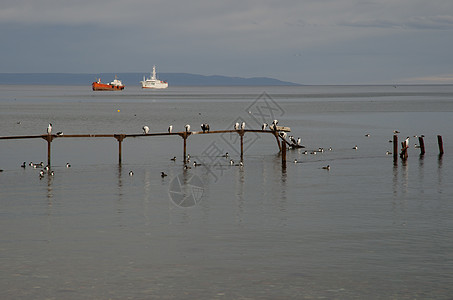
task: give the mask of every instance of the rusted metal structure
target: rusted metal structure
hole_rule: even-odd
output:
[[[233,130],[201,131],[168,132],[161,133],[133,134],[66,134],[62,135],[54,134],[34,135],[24,136],[10,136],[0,137],[0,140],[13,139],[37,139],[41,138],[47,141],[47,164],[51,167],[51,144],[54,139],[65,138],[115,138],[118,142],[118,163],[122,164],[122,143],[125,138],[135,137],[146,138],[160,136],[166,136],[179,135],[183,140],[183,159],[185,164],[187,160],[187,140],[190,135],[205,134],[237,133],[240,137],[240,145],[241,161],[243,161],[244,148],[243,145],[243,138],[245,134],[249,132],[271,134],[276,138],[279,149],[280,152],[282,149],[279,139],[282,139],[282,144],[289,143],[277,133],[283,131],[290,132],[290,127],[278,127],[277,130],[265,130],[243,129]]]

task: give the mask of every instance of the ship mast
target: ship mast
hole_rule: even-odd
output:
[[[156,67],[154,64],[153,69],[153,74],[152,79],[154,80],[158,79],[156,77]]]

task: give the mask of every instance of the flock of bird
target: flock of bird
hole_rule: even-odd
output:
[[[52,177],[56,174],[55,173],[53,169],[52,171],[49,165],[44,166],[44,162],[36,163],[31,162],[28,164],[28,168],[29,167],[33,169],[39,169],[39,179],[43,179],[46,174],[50,176],[51,177]],[[25,162],[24,161],[21,165],[21,168],[26,169],[27,167],[27,163]],[[66,163],[65,167],[70,169],[71,165],[72,164]]]
[[[42,179],[46,173],[50,176],[54,176],[55,172],[47,165],[45,167],[43,162],[37,163],[30,162],[28,166],[34,169],[41,169],[39,173],[39,178]],[[296,139],[294,136],[287,136],[286,132],[283,131],[279,132],[279,136],[286,141],[289,139],[289,145],[300,148],[304,148],[300,137]],[[277,130],[278,120],[273,120],[272,124],[263,123],[261,128],[263,131],[268,128],[273,131]],[[184,167],[185,170],[190,169],[191,166],[195,167],[203,165],[194,161],[191,165],[190,160],[190,155],[187,155]],[[245,130],[245,122],[237,122],[233,125],[235,130]],[[304,151],[303,154],[311,154],[313,155],[324,152],[324,148],[319,147],[318,150],[309,151]],[[204,123],[200,126],[203,133],[210,131],[210,124]],[[244,166],[241,160],[237,165],[232,158],[229,161],[229,165],[234,166],[240,166],[241,168]],[[52,123],[48,123],[47,132],[48,135],[52,134]],[[150,129],[146,124],[143,128],[143,134],[149,134]],[[185,132],[189,132],[191,127],[188,123],[184,126]],[[172,134],[173,127],[171,124],[168,128],[168,132]],[[161,175],[162,178],[169,176],[164,172],[162,170]],[[321,167],[323,168],[321,169],[330,170],[330,165]],[[25,169],[27,166],[26,161],[20,166]],[[406,145],[409,146],[409,137],[407,137],[405,141]],[[221,157],[229,158],[228,151]],[[129,177],[134,175],[133,171],[129,171]],[[396,135],[396,134],[400,133],[397,129],[392,132]],[[68,163],[66,163],[66,169],[72,166]],[[358,150],[358,146],[356,145],[351,149]],[[387,150],[386,155],[390,155],[393,153]],[[57,132],[56,135],[63,135],[63,132]],[[364,137],[369,137],[371,136],[368,132]],[[176,162],[176,155],[171,160]],[[299,163],[296,158],[293,163]],[[420,148],[416,143],[415,148]],[[327,150],[332,151],[331,146]],[[422,134],[421,137],[425,137]],[[392,140],[388,141],[392,143]],[[419,137],[415,135],[414,137]]]

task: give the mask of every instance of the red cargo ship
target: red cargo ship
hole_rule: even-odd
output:
[[[93,91],[112,90],[123,90],[125,87],[120,80],[119,81],[115,75],[115,79],[111,82],[107,84],[105,83],[101,83],[101,79],[100,78],[95,82],[92,83],[92,87]]]

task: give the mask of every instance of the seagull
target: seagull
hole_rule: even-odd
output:
[[[309,152],[305,150],[303,153],[303,154],[307,155],[308,153]]]
[[[301,140],[300,136],[297,140],[296,144],[299,146],[301,145]]]
[[[358,146],[356,145],[351,149],[357,150],[358,148]]]
[[[171,158],[172,161],[176,161],[176,156],[172,157],[174,158]]]
[[[263,123],[262,128],[262,130],[265,130],[267,128],[268,124],[267,123]]]
[[[44,169],[44,170],[49,171],[50,169],[48,165],[46,165]]]
[[[24,163],[20,166],[25,169],[26,167],[26,162],[22,162]]]
[[[243,167],[243,163],[244,162],[240,161],[239,166],[242,167]]]
[[[278,122],[278,120],[273,120],[272,124],[275,126],[277,126]]]
[[[244,130],[245,128],[245,122],[242,122],[241,125],[241,130]]]
[[[52,125],[53,124],[49,123],[47,129],[47,134],[50,135],[52,131]]]
[[[134,174],[132,170],[129,172],[129,176],[133,176]]]
[[[322,169],[330,170],[330,165],[326,165],[328,166],[323,166]]]
[[[33,167],[35,165],[31,162],[30,161],[29,166]]]
[[[142,127],[143,131],[144,134],[148,134],[149,132],[149,127],[145,125],[145,126]]]
[[[330,148],[327,150],[332,151],[332,147],[328,147]]]
[[[171,125],[169,125],[168,129],[168,133],[172,133],[172,130],[173,126]]]
[[[72,166],[68,163],[66,163],[66,168],[70,168]]]
[[[237,121],[234,126],[235,131],[236,130],[239,130],[239,124]]]
[[[209,132],[209,128],[210,128],[209,124],[205,123],[203,123],[202,125],[201,123],[201,128],[204,134],[206,131]]]
[[[297,159],[294,159],[294,163],[297,163],[298,162]]]
[[[54,171],[51,171],[50,174],[50,176],[54,176]]]
[[[42,170],[39,172],[40,176],[44,176],[44,171]]]
[[[386,155],[391,155],[393,153],[389,151],[388,152],[387,150]]]
[[[193,166],[196,167],[201,165],[201,163],[196,163],[198,162],[194,161]]]
[[[280,136],[284,139],[286,139],[287,135],[287,133],[285,132],[280,132]]]
[[[167,176],[167,174],[162,171],[161,174],[162,179],[163,178]]]
[[[58,136],[63,136],[63,132],[60,131],[55,134]]]
[[[188,124],[186,125],[185,126],[185,131],[188,132],[190,131],[190,125]]]
[[[370,134],[365,134],[366,137],[370,137]]]
[[[323,153],[324,151],[324,150],[321,146],[319,149],[318,147],[318,152],[319,152]]]
[[[231,158],[230,161],[230,165],[234,165],[234,162]]]
[[[397,130],[394,130],[393,133],[396,134],[401,132]]]

